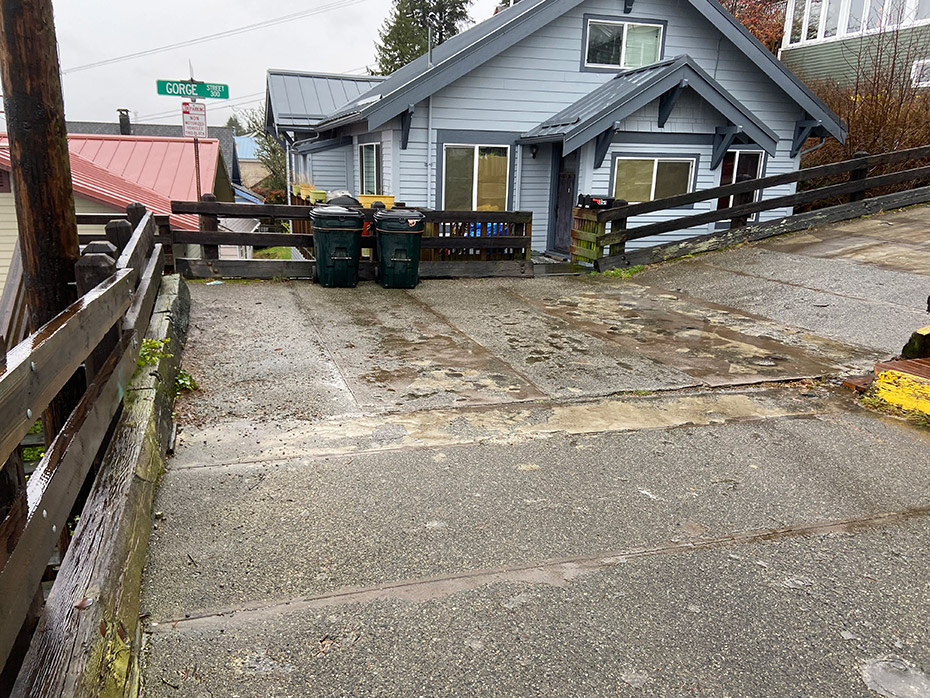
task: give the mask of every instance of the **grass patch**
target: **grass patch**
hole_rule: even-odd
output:
[[[915,410],[905,410],[886,402],[879,397],[871,390],[859,399],[860,404],[869,409],[903,419],[916,426],[921,427],[926,429],[930,429],[930,417],[922,412]]]
[[[253,258],[257,259],[280,260],[291,260],[291,249],[288,247],[268,247],[270,248],[256,249],[253,253]]]
[[[646,265],[635,265],[628,267],[616,268],[603,272],[593,272],[601,276],[626,279],[630,278],[643,271],[646,269]]]

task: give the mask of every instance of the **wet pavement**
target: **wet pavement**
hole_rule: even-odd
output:
[[[927,209],[912,209],[652,268],[630,280],[599,276],[423,282],[415,291],[387,291],[369,283],[354,289],[325,289],[305,283],[236,282],[192,285],[191,334],[183,362],[204,390],[178,401],[178,446],[160,486],[143,596],[146,621],[145,696],[590,695],[705,696],[898,695],[869,688],[922,681],[930,670],[930,588],[926,583],[930,534],[930,432],[865,411],[835,382],[895,353],[921,323],[930,277]]]

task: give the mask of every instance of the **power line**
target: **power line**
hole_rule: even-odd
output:
[[[229,108],[234,108],[242,105],[259,101],[258,98],[264,97],[265,92],[260,92],[240,97],[232,101],[223,103],[215,106],[211,106],[211,110],[217,110]],[[180,111],[176,108],[172,110],[140,116],[139,120],[146,120],[179,115]]]
[[[62,71],[63,75],[91,69],[188,46],[200,44],[219,39],[237,35],[299,19],[327,12],[334,9],[345,8],[362,3],[368,0],[340,0],[329,4],[252,24],[167,45],[107,59],[69,68]]]

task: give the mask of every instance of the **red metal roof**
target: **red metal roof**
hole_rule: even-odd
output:
[[[116,175],[166,196],[172,200],[197,201],[193,145],[193,139],[158,137],[85,134],[68,134],[69,151]],[[199,144],[201,183],[203,193],[213,192],[219,157],[219,142],[215,139],[200,139]]]
[[[196,186],[194,182],[192,143],[190,139],[163,139],[120,136],[69,136],[69,144],[73,189],[81,196],[123,211],[128,203],[139,202],[157,214],[169,214],[172,226],[182,229],[195,230],[200,226],[197,215],[171,214],[170,200],[196,200]],[[201,148],[201,173],[206,177],[202,181],[204,192],[211,191],[217,167],[218,145],[217,140],[208,140],[209,148]],[[158,186],[148,186],[89,159],[82,151],[89,147],[88,152],[95,153],[98,160],[106,161],[118,169]],[[10,154],[6,134],[0,134],[0,168],[10,169]],[[73,141],[120,141],[131,138],[135,142],[123,149],[123,143],[98,144],[82,142],[77,150]],[[188,171],[191,182],[191,189],[183,189],[183,171]],[[184,157],[179,146],[186,144],[190,153],[188,158]],[[212,168],[205,165],[206,159],[212,160]],[[184,160],[189,160],[189,168],[184,165]],[[156,141],[171,141],[161,145]],[[173,176],[172,167],[178,174]]]

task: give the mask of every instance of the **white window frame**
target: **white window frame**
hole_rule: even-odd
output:
[[[621,160],[653,160],[652,182],[649,201],[654,201],[657,182],[658,162],[688,162],[690,166],[687,191],[682,193],[690,193],[694,191],[694,179],[697,160],[693,157],[657,157],[646,155],[639,156],[635,155],[625,155],[623,156],[617,156],[614,160],[613,184],[611,192],[611,196],[615,196],[618,177],[618,165]],[[627,201],[631,204],[636,203],[645,203],[637,201]]]
[[[359,165],[358,172],[359,179],[358,182],[359,186],[358,191],[360,195],[383,195],[383,186],[381,168],[381,144],[377,142],[369,143],[358,143],[358,161]],[[364,165],[363,150],[368,147],[372,147],[375,154],[375,188],[379,190],[371,194],[364,194]]]
[[[930,78],[921,82],[918,78],[924,68],[930,66],[930,59],[921,59],[913,62],[911,70],[911,81],[914,88],[926,88],[930,87]]]
[[[864,0],[860,28],[852,30],[847,29],[852,0],[823,0],[815,39],[806,39],[810,20],[811,0],[788,0],[782,45],[783,49],[841,40],[845,38],[877,34],[894,29],[908,28],[930,24],[930,18],[916,20],[918,4],[917,0],[904,0],[900,19],[891,16],[898,8],[893,7],[893,0]],[[827,7],[835,2],[840,2],[838,17],[837,30],[835,36],[825,37],[825,20]],[[791,41],[791,31],[795,9],[799,3],[804,3],[804,11],[800,38],[796,41]],[[868,28],[868,21],[872,4],[877,2],[882,3],[882,17],[879,27]]]
[[[593,68],[626,69],[627,34],[630,26],[638,26],[655,27],[659,29],[658,44],[658,60],[662,60],[662,44],[664,36],[664,27],[662,23],[654,22],[601,19],[589,17],[585,29],[584,68]],[[591,33],[590,28],[593,23],[600,24],[620,25],[624,27],[623,32],[620,64],[604,64],[588,62]]]
[[[510,175],[511,155],[511,146],[504,144],[480,143],[482,144],[466,143],[443,143],[443,178],[442,201],[441,207],[445,210],[445,202],[447,193],[447,189],[445,180],[446,172],[446,152],[449,147],[462,148],[472,148],[474,151],[473,174],[473,181],[471,201],[471,210],[474,211],[476,206],[478,182],[478,149],[483,147],[494,148],[504,148],[507,152],[507,184],[505,192],[505,201],[504,210],[509,210],[510,200],[511,179]]]

